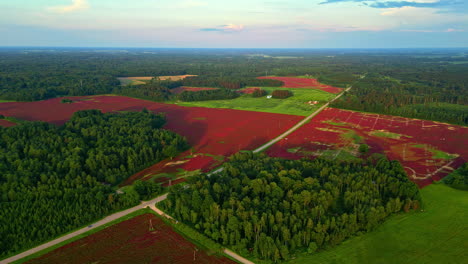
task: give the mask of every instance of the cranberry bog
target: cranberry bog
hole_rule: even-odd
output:
[[[59,125],[65,123],[75,111],[90,109],[98,109],[104,112],[129,111],[140,111],[145,108],[156,113],[166,113],[167,123],[164,128],[180,134],[186,137],[192,148],[171,160],[165,160],[130,177],[124,184],[129,184],[137,179],[147,179],[161,177],[172,179],[189,176],[188,172],[197,170],[208,171],[224,161],[229,156],[241,150],[253,150],[279,135],[301,120],[301,116],[235,110],[229,109],[210,109],[199,107],[186,107],[170,104],[166,104],[120,96],[88,96],[84,97],[68,97],[74,103],[61,103],[61,98],[32,102],[20,102],[0,103],[0,114],[30,121],[44,121]]]
[[[210,255],[185,239],[184,237],[174,231],[170,226],[165,223],[158,217],[150,213],[146,213],[125,221],[115,224],[95,233],[65,245],[37,258],[31,260],[25,263],[120,263],[178,263],[182,264],[187,263],[236,263],[225,257],[221,257]]]
[[[410,179],[422,187],[442,178],[464,163],[468,158],[468,128],[431,121],[357,112],[328,108],[323,111],[310,122],[270,148],[267,153],[272,156],[288,158],[315,157],[319,156],[343,159],[352,159],[356,156],[360,155],[358,150],[360,145],[366,143],[370,148],[368,153],[384,153],[391,159],[400,161],[407,172]]]
[[[328,85],[322,84],[317,81],[317,79],[310,78],[288,77],[282,77],[266,76],[264,77],[258,77],[258,79],[269,79],[278,80],[284,82],[284,85],[281,87],[288,88],[301,88],[318,89],[327,92],[335,94],[337,94],[343,91],[343,89],[341,88],[335,87]]]
[[[249,88],[245,88],[238,90],[239,93],[246,94],[252,94],[257,90],[261,90],[261,88],[259,87],[247,87]]]
[[[3,119],[0,119],[0,126],[5,127],[10,127],[16,125],[16,123]]]

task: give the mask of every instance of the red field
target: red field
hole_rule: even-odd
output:
[[[244,149],[252,150],[267,142],[285,131],[303,118],[298,116],[224,109],[219,109],[195,107],[184,107],[170,104],[166,104],[119,96],[95,96],[91,97],[71,97],[75,102],[68,104],[60,103],[61,98],[52,99],[44,101],[0,103],[0,114],[27,120],[40,120],[56,124],[62,124],[68,120],[74,112],[87,109],[99,109],[104,112],[115,111],[141,111],[144,107],[154,112],[165,112],[169,122],[164,127],[186,137],[193,148],[193,154],[200,154],[196,157],[188,151],[173,159],[164,161],[131,177],[131,181],[136,179],[170,171],[178,171],[199,169],[207,170],[213,167],[216,163],[220,163],[225,157]],[[174,163],[180,161],[179,165]]]
[[[340,93],[343,89],[319,83],[316,79],[308,78],[286,77],[273,77],[266,76],[268,77],[258,77],[258,79],[270,79],[279,80],[284,82],[284,85],[281,87],[290,88],[303,88],[318,89],[327,92],[336,94]]]
[[[6,127],[10,127],[16,125],[16,124],[10,121],[2,119],[0,119],[0,126]]]
[[[360,143],[367,143],[370,147],[370,153],[385,153],[390,159],[399,160],[407,171],[410,178],[421,186],[429,185],[434,180],[439,180],[468,159],[468,128],[429,121],[364,113],[328,108],[323,111],[310,122],[289,136],[270,148],[267,153],[273,156],[292,158],[299,158],[305,156],[328,156],[335,159],[339,154],[341,158],[352,158],[352,154],[356,155]]]
[[[178,263],[182,264],[189,263],[236,263],[225,257],[210,256],[204,251],[200,250],[194,245],[175,232],[159,218],[151,214],[144,214],[131,219],[111,226],[103,230],[63,246],[40,257],[26,262],[27,263],[113,263]],[[154,230],[149,230],[151,225]]]
[[[171,89],[171,93],[175,94],[179,94],[185,91],[195,92],[200,91],[211,90],[215,90],[219,88],[202,87],[179,87],[177,88]]]
[[[258,87],[247,87],[249,88],[244,88],[237,91],[244,94],[252,94],[254,91],[262,89]]]

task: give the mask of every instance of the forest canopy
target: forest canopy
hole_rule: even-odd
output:
[[[420,197],[418,187],[409,180],[403,168],[398,162],[372,156],[367,160],[345,163],[321,159],[309,160],[287,160],[248,153],[240,153],[232,156],[222,172],[212,175],[199,175],[188,180],[190,188],[173,186],[167,200],[162,203],[162,207],[177,220],[184,222],[215,241],[244,255],[256,258],[276,261],[289,259],[297,253],[305,251],[313,252],[320,249],[336,245],[352,235],[374,229],[391,214],[418,208],[420,204]]]
[[[121,194],[116,192],[115,186],[133,174],[161,160],[175,155],[189,147],[185,138],[162,128],[165,123],[165,117],[147,112],[108,113],[104,114],[97,110],[78,111],[62,126],[57,126],[43,122],[24,122],[19,125],[7,128],[0,127],[0,223],[0,258],[8,254],[22,250],[94,221],[111,213],[137,204],[139,200],[160,189],[152,183],[136,183],[135,191]]]

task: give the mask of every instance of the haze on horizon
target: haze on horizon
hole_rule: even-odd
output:
[[[468,1],[460,0],[275,0],[268,1],[246,0],[229,1],[211,0],[140,0],[136,1],[120,0],[17,0],[0,2],[0,46],[126,47],[210,48],[423,48],[468,47]]]

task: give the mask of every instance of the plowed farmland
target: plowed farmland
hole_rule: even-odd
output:
[[[159,218],[152,214],[144,214],[111,226],[105,229],[56,249],[38,258],[31,260],[25,263],[142,263],[232,263],[236,263],[227,258],[209,255],[204,251],[198,248],[172,229]]]
[[[240,150],[249,149],[255,149],[285,131],[299,121],[303,117],[290,115],[243,111],[227,109],[211,109],[196,107],[184,107],[119,96],[95,96],[91,97],[69,97],[75,102],[68,104],[60,103],[61,99],[59,98],[42,101],[5,103],[0,103],[0,114],[33,121],[39,120],[57,124],[62,124],[71,117],[74,112],[87,109],[99,109],[104,112],[117,111],[141,111],[144,107],[151,111],[165,113],[168,121],[165,128],[185,136],[193,148],[173,159],[164,161],[133,176],[127,183],[140,178],[149,178],[161,173],[169,173],[185,176],[187,171],[198,169],[207,170],[220,163],[228,156]]]
[[[285,77],[264,76],[266,77],[258,77],[258,79],[269,79],[278,80],[284,82],[284,85],[281,87],[290,88],[301,88],[318,89],[327,92],[331,93],[336,94],[340,93],[343,89],[319,83],[317,79],[309,78],[286,77]]]
[[[273,156],[291,158],[324,156],[329,158],[350,159],[359,155],[359,146],[364,143],[370,146],[369,153],[385,153],[390,159],[399,160],[405,168],[410,178],[420,186],[425,186],[443,177],[465,162],[468,158],[468,128],[430,121],[404,118],[400,117],[364,113],[328,108],[322,112],[311,121],[269,149],[267,153]]]

